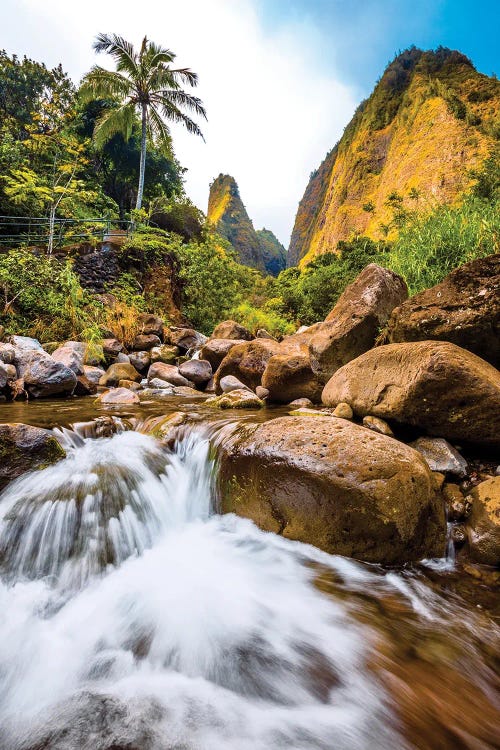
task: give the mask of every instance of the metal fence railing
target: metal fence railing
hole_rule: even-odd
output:
[[[133,230],[133,225],[132,221],[111,219],[107,217],[99,217],[84,219],[54,218],[53,225],[48,217],[32,217],[4,216],[0,215],[0,246],[10,247],[24,245],[48,246],[52,227],[52,247],[57,248],[87,241],[118,241],[130,236]]]

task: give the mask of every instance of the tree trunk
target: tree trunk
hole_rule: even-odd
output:
[[[147,104],[142,104],[142,122],[141,143],[140,164],[139,181],[136,205],[136,210],[140,209],[142,205],[143,192],[144,188],[146,152],[146,137],[147,115]]]
[[[48,249],[48,254],[51,255],[53,250],[54,236],[55,223],[55,219],[56,205],[52,204],[50,209],[49,222],[49,226]]]

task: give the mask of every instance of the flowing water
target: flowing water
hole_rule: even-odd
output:
[[[499,630],[492,613],[493,592],[471,579],[470,591],[461,589],[456,572],[440,570],[440,563],[392,571],[321,553],[317,549],[262,532],[244,518],[217,515],[214,486],[215,467],[206,430],[190,430],[169,450],[148,436],[124,428],[111,437],[96,438],[88,429],[58,432],[68,457],[52,467],[26,475],[10,485],[0,498],[0,744],[2,750],[407,750],[498,749],[498,705],[495,698]]]

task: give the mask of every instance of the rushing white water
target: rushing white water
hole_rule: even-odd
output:
[[[207,439],[191,434],[170,454],[151,438],[130,431],[102,439],[67,438],[68,457],[56,465],[18,480],[0,498],[0,561],[4,577],[0,587],[0,747],[4,750],[168,750],[268,750],[279,748],[290,750],[403,750],[406,746],[385,690],[367,666],[373,646],[369,629],[356,621],[342,601],[324,595],[312,584],[320,564],[353,590],[391,588],[422,609],[420,616],[432,619],[432,607],[396,574],[384,577],[360,565],[263,532],[244,519],[213,514],[212,472]]]

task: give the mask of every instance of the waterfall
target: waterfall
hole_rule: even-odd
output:
[[[191,431],[170,451],[148,436],[124,429],[109,437],[92,438],[85,429],[65,434],[67,457],[52,467],[26,475],[10,485],[0,498],[0,743],[1,750],[167,750],[285,750],[403,750],[407,747],[387,691],[370,664],[376,638],[358,610],[368,593],[402,597],[409,612],[430,622],[444,616],[443,603],[435,607],[427,591],[425,608],[417,613],[419,583],[367,566],[258,530],[249,520],[214,513],[212,482],[214,468],[207,436]],[[357,597],[350,606],[347,594]]]

